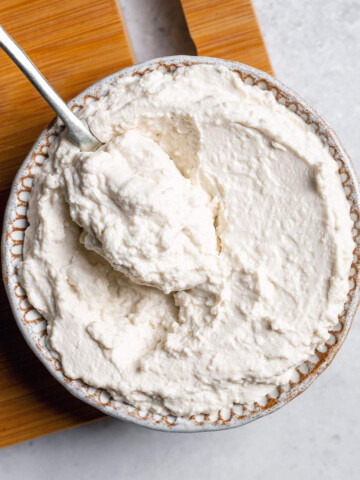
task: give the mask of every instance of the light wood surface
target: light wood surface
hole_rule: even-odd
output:
[[[196,46],[198,55],[217,57],[241,62],[273,74],[270,62],[257,21],[252,4],[250,0],[181,0],[190,33]]]
[[[132,63],[134,59],[114,0],[37,0],[0,0],[0,22],[25,50],[64,99],[69,99],[95,81]],[[0,446],[4,446],[91,421],[102,417],[101,413],[73,397],[53,379],[27,346],[16,326],[3,288],[1,283],[0,297]],[[182,0],[186,18],[199,55],[217,56],[240,61],[270,72],[271,68],[251,4],[248,0]],[[8,58],[0,50],[0,213],[2,218],[12,179],[32,144],[44,127],[54,117],[51,110]]]
[[[133,63],[133,58],[116,4],[113,0],[0,0],[0,22],[26,52],[63,98],[68,100],[88,86],[105,76]],[[0,324],[0,446],[4,446],[90,421],[103,416],[98,411],[76,399],[54,380],[30,350],[21,336],[13,319],[1,281],[0,302],[1,313]],[[12,179],[31,146],[44,127],[55,115],[22,74],[0,50],[0,207],[2,218]]]

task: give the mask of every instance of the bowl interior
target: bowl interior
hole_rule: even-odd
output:
[[[161,430],[184,431],[216,430],[240,426],[272,412],[284,405],[306,389],[325,369],[329,365],[344,341],[350,328],[359,301],[360,225],[360,193],[354,167],[336,135],[321,117],[296,94],[267,74],[243,64],[218,59],[202,57],[175,56],[156,59],[125,69],[110,76],[93,85],[68,103],[75,112],[79,110],[87,103],[106,93],[108,85],[118,77],[143,74],[150,70],[161,68],[172,70],[179,66],[206,63],[224,65],[238,73],[244,82],[272,92],[276,100],[303,118],[306,123],[310,124],[323,143],[328,146],[339,167],[339,172],[344,190],[351,207],[351,216],[354,222],[353,234],[356,244],[350,276],[350,288],[344,310],[339,317],[339,323],[330,333],[330,337],[327,343],[317,351],[315,356],[297,369],[297,376],[286,387],[279,387],[273,397],[267,396],[262,403],[235,406],[230,410],[224,409],[211,415],[201,415],[186,417],[161,416],[142,411],[124,403],[112,400],[107,392],[86,385],[82,382],[67,379],[62,372],[60,364],[55,355],[48,347],[46,339],[46,322],[36,310],[29,304],[25,292],[20,285],[16,270],[17,265],[21,259],[24,235],[27,224],[26,218],[28,201],[34,176],[47,158],[49,146],[61,132],[63,127],[57,122],[52,122],[42,133],[27,156],[14,181],[5,213],[2,244],[2,261],[4,282],[14,316],[19,327],[29,346],[57,380],[74,395],[109,415],[148,427]]]

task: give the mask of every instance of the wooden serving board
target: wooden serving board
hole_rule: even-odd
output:
[[[46,77],[64,99],[69,99],[97,80],[135,62],[118,7],[114,0],[69,0],[62,2],[55,0],[0,0],[0,19],[3,26],[25,50]],[[103,417],[101,413],[70,395],[47,371],[27,346],[18,329],[11,313],[4,289],[1,282],[0,298],[0,447],[85,423]],[[271,68],[251,4],[249,0],[182,0],[185,14],[199,55],[217,56],[240,61],[271,72]],[[0,51],[0,211],[2,218],[13,177],[31,146],[44,127],[53,117],[52,111],[4,53]]]
[[[3,26],[24,49],[46,77],[64,99],[70,99],[89,85],[105,76],[132,64],[134,60],[115,0],[0,0],[0,20]],[[1,311],[0,332],[0,447],[87,422],[103,416],[100,412],[73,397],[50,375],[26,344],[16,326],[1,281],[0,304]],[[13,63],[0,50],[0,207],[3,214],[13,177],[34,141],[55,115]]]

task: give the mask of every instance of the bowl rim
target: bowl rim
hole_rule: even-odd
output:
[[[245,407],[239,416],[231,410],[229,419],[220,410],[216,418],[209,415],[200,415],[183,418],[157,415],[148,413],[144,416],[134,407],[124,404],[119,407],[101,390],[86,386],[82,381],[67,379],[46,345],[41,345],[30,330],[25,318],[25,310],[20,307],[20,302],[27,297],[15,293],[17,288],[14,256],[11,251],[12,245],[10,229],[15,219],[14,215],[23,178],[28,172],[34,157],[49,143],[49,136],[56,134],[57,124],[53,121],[44,129],[30,150],[14,178],[4,215],[1,247],[2,271],[5,288],[15,320],[26,342],[47,369],[71,394],[110,416],[149,428],[162,431],[185,432],[214,431],[241,426],[276,411],[307,389],[310,385],[329,365],[342,345],[349,331],[359,303],[360,279],[360,190],[354,165],[335,133],[322,117],[296,93],[268,74],[242,63],[211,57],[177,55],[152,59],[120,70],[94,83],[72,99],[68,104],[73,109],[86,103],[87,98],[98,96],[101,89],[120,77],[141,74],[163,67],[168,69],[199,64],[207,64],[224,66],[238,73],[244,82],[271,91],[278,102],[283,104],[302,117],[306,123],[312,123],[315,127],[315,132],[329,147],[334,159],[341,163],[338,174],[347,176],[346,180],[342,182],[351,206],[351,213],[355,216],[353,220],[358,229],[354,235],[356,246],[352,268],[356,271],[350,278],[354,285],[349,292],[344,314],[340,320],[341,330],[329,332],[335,337],[335,344],[326,344],[327,352],[316,352],[320,360],[306,373],[299,371],[299,381],[290,383],[290,389],[286,391],[279,387],[279,396],[273,399],[269,398],[266,406],[255,404],[254,409]],[[94,394],[85,395],[84,389],[95,390]],[[27,201],[25,207],[27,212]]]

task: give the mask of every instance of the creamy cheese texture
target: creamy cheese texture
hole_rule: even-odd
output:
[[[81,153],[75,162],[64,170],[65,194],[70,207],[70,213],[73,220],[84,228],[82,240],[86,248],[96,251],[105,257],[114,268],[122,272],[135,282],[159,288],[166,293],[192,288],[207,281],[217,265],[217,241],[211,197],[202,188],[183,176],[169,156],[152,140],[133,130],[115,138],[100,153]]]
[[[298,366],[311,357],[328,338],[330,328],[337,324],[349,289],[348,279],[354,247],[350,212],[334,159],[305,121],[277,102],[271,93],[243,83],[237,73],[215,65],[192,65],[170,71],[159,69],[140,76],[118,78],[98,100],[85,106],[80,115],[104,144],[97,152],[82,153],[62,135],[51,147],[49,156],[34,182],[28,212],[29,226],[26,233],[20,277],[31,304],[47,319],[50,346],[59,356],[66,376],[109,391],[114,398],[158,414],[189,415],[214,412],[221,408],[257,401],[277,386],[287,383]]]

